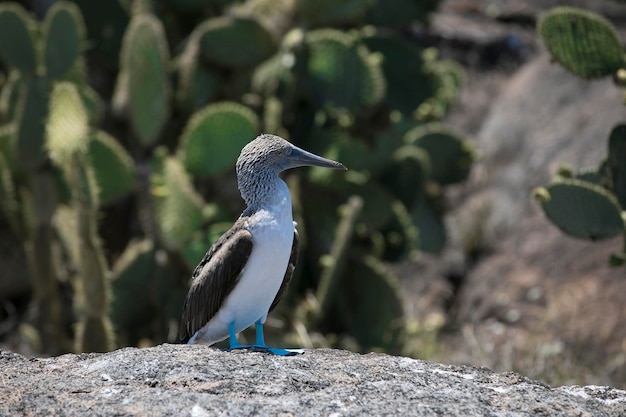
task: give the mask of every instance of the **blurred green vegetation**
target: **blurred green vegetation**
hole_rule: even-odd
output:
[[[234,179],[234,164],[242,146],[262,132],[277,134],[306,149],[344,163],[351,170],[342,173],[317,168],[287,174],[301,237],[301,255],[294,282],[274,316],[283,318],[280,335],[297,346],[341,346],[363,351],[408,352],[415,334],[406,323],[397,278],[384,265],[416,256],[418,249],[438,253],[446,244],[444,188],[466,179],[475,154],[463,137],[440,123],[457,94],[465,74],[456,63],[438,59],[436,50],[419,48],[410,38],[413,23],[425,23],[439,1],[320,0],[78,0],[54,2],[41,20],[16,2],[0,3],[0,220],[3,245],[0,255],[3,276],[18,277],[31,290],[3,288],[3,298],[28,305],[11,331],[18,331],[37,353],[56,354],[68,351],[105,351],[119,346],[173,342],[191,271],[212,243],[234,220],[243,208]]]
[[[548,219],[566,234],[573,237],[593,241],[623,236],[624,244],[622,251],[609,255],[609,263],[613,266],[626,265],[626,124],[620,123],[613,128],[608,138],[607,155],[599,167],[576,169],[568,166],[561,166],[551,184],[534,190],[533,195],[544,211]],[[557,7],[546,12],[539,21],[537,28],[547,48],[555,60],[574,75],[587,79],[596,79],[611,76],[618,87],[626,87],[626,58],[615,29],[609,21],[594,13],[573,7]],[[626,92],[624,92],[624,105],[626,101]]]

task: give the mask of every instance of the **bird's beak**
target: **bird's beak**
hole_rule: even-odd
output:
[[[293,145],[292,144],[291,155],[286,156],[282,159],[279,162],[280,167],[284,170],[304,166],[314,166],[333,169],[347,170],[347,168],[342,164],[333,160],[327,159],[304,150]]]

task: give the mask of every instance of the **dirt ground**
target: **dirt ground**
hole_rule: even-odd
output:
[[[606,154],[607,139],[612,127],[626,119],[621,90],[608,78],[598,81],[579,80],[551,62],[533,27],[541,10],[563,3],[593,9],[613,21],[624,44],[626,39],[626,6],[610,1],[535,2],[531,1],[447,1],[433,20],[433,38],[428,40],[440,48],[442,55],[462,62],[467,71],[467,80],[459,101],[447,122],[469,136],[479,155],[469,181],[448,194],[451,210],[448,220],[450,246],[438,257],[424,255],[417,265],[405,265],[398,270],[410,295],[407,301],[417,335],[424,340],[414,351],[438,361],[486,366],[499,370],[515,370],[551,384],[606,384],[626,388],[625,356],[626,352],[626,306],[626,269],[609,267],[608,256],[623,249],[623,239],[592,243],[568,238],[549,223],[531,197],[533,188],[547,184],[561,163],[577,168],[597,166]]]

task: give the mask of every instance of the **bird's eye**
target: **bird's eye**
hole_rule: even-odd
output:
[[[284,153],[285,153],[286,156],[290,156],[292,153],[293,149],[291,147],[287,147],[289,148],[286,148]]]

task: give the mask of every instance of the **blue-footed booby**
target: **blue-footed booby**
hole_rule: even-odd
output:
[[[276,135],[262,134],[244,147],[236,163],[238,187],[247,207],[231,228],[212,245],[192,274],[192,283],[184,304],[179,334],[180,342],[191,344],[206,344],[211,345],[228,337],[231,349],[250,348],[280,355],[292,355],[297,351],[269,347],[264,342],[263,326],[269,313],[276,307],[292,278],[298,255],[298,235],[292,215],[292,204],[287,184],[278,176],[283,170],[303,166],[315,166],[336,169],[346,169],[342,164],[316,155],[299,148]],[[256,344],[247,346],[239,344],[235,335],[253,324],[256,329]]]

